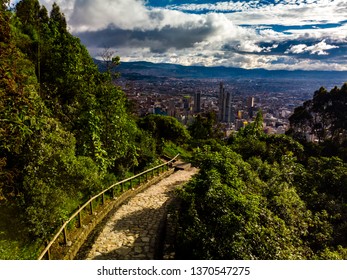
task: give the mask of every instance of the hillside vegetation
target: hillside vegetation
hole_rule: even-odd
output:
[[[195,149],[194,158],[201,172],[186,187],[179,191],[182,202],[180,210],[177,214],[178,232],[176,243],[176,258],[181,259],[347,259],[347,164],[333,153],[328,155],[326,150],[324,157],[312,152],[320,149],[321,144],[303,143],[311,148],[305,149],[303,145],[286,135],[265,135],[262,130],[262,118],[259,112],[256,120],[231,137],[227,142],[213,141]]]
[[[198,115],[187,128],[173,118],[153,115],[137,119],[129,109],[129,103],[124,93],[115,85],[113,67],[105,67],[106,71],[101,73],[80,41],[68,32],[66,20],[55,3],[50,12],[36,0],[21,0],[13,12],[7,9],[8,1],[2,0],[0,6],[0,259],[35,259],[43,245],[68,216],[92,195],[121,179],[155,164],[160,156],[174,156],[177,152],[200,168],[200,173],[178,193],[182,201],[176,220],[178,225],[176,245],[176,258],[203,259],[347,259],[347,187],[345,99],[347,86],[328,92],[321,88],[312,99],[296,110],[291,120],[292,128],[289,135],[271,136],[263,134],[261,112],[254,122],[225,140],[214,114]],[[319,143],[306,142],[304,136],[311,133],[318,137]],[[116,57],[107,63],[118,64],[120,58]]]

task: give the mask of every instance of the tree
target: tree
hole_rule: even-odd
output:
[[[66,20],[55,3],[49,17],[46,9],[40,6],[36,0],[23,0],[18,4],[15,14],[7,12],[5,2],[1,2],[0,25],[0,60],[0,199],[6,198],[20,207],[21,220],[30,230],[30,234],[36,238],[45,238],[83,201],[90,195],[101,190],[107,178],[115,178],[114,174],[122,166],[127,170],[139,164],[137,156],[150,157],[150,146],[146,152],[141,153],[138,148],[151,141],[145,133],[143,141],[138,139],[141,134],[127,111],[125,94],[117,87],[113,85],[110,75],[98,73],[97,67],[81,42],[67,31]]]
[[[266,170],[262,171],[271,175],[266,178],[261,178],[251,165],[243,161],[242,157],[234,152],[228,147],[224,147],[218,152],[204,150],[199,154],[200,164],[200,172],[179,194],[183,202],[178,217],[178,238],[176,244],[178,258],[201,259],[303,259],[312,257],[312,251],[305,239],[308,235],[311,214],[306,208],[305,204],[298,195],[291,179],[282,175],[291,168],[290,160],[285,164],[272,166],[259,160],[258,167]]]
[[[17,16],[21,19],[21,23],[22,23],[25,29],[26,33],[29,32],[33,31],[38,28],[39,23],[40,5],[38,0],[21,0],[16,6],[16,16]]]
[[[309,157],[305,172],[298,173],[296,178],[298,189],[302,197],[306,202],[309,209],[320,218],[318,225],[311,239],[317,249],[323,250],[327,247],[342,245],[346,246],[347,242],[346,237],[347,227],[346,223],[347,213],[347,208],[345,202],[347,198],[347,165],[340,159],[336,157]],[[326,228],[327,233],[323,234],[317,234],[316,231]]]
[[[45,127],[33,136],[29,144],[26,148],[28,152],[24,156],[26,160],[23,172],[22,208],[24,209],[24,218],[30,235],[36,238],[47,239],[52,233],[79,205],[89,197],[102,189],[102,181],[103,175],[95,163],[90,158],[84,157],[76,157],[75,146],[75,140],[72,134],[64,130],[56,120],[52,119],[48,119]]]
[[[194,161],[200,169],[200,173],[189,184],[179,191],[179,196],[183,201],[177,214],[178,233],[175,245],[177,258],[202,259],[340,259],[346,258],[346,198],[346,165],[338,158],[308,158],[303,146],[289,136],[281,135],[266,135],[262,130],[262,120],[259,114],[256,122],[249,125],[229,139],[227,146],[219,145],[218,149],[207,145],[195,150]]]
[[[176,144],[182,145],[188,142],[190,138],[190,136],[187,130],[178,120],[173,117],[156,115],[149,115],[145,117],[138,120],[138,126],[142,129],[148,131],[152,134],[152,137],[156,140],[158,153],[161,153],[163,146],[163,141],[170,141]]]
[[[193,139],[201,141],[201,140],[216,139],[221,139],[223,136],[219,122],[217,121],[217,117],[215,113],[213,112],[209,112],[205,114],[199,114],[195,117],[194,118],[193,122],[188,126],[188,130],[190,133]]]
[[[41,26],[34,26],[39,34],[39,40],[40,49],[38,61],[37,73],[40,83],[40,92],[46,106],[61,123],[66,130],[74,134],[77,142],[77,155],[90,157],[105,171],[114,171],[121,160],[126,158],[129,166],[136,165],[136,157],[134,121],[130,118],[126,109],[126,99],[124,93],[112,84],[112,79],[109,73],[100,73],[85,47],[81,44],[79,39],[73,36],[68,32],[65,18],[57,4],[53,4],[49,19],[43,8],[37,7],[35,11],[40,15]],[[119,56],[112,60],[114,65],[119,63]],[[38,1],[30,0],[25,0],[26,4]],[[22,19],[21,13],[17,16]]]
[[[57,27],[59,32],[62,33],[66,33],[67,31],[67,25],[65,17],[66,16],[62,13],[61,12],[59,6],[55,3],[53,3],[52,8],[50,15],[50,17],[51,25],[55,25],[55,27]]]
[[[315,92],[312,100],[307,101],[301,106],[295,109],[294,114],[289,118],[291,127],[290,132],[293,136],[301,140],[306,140],[308,136],[316,137],[319,144],[331,140],[337,143],[343,143],[347,138],[347,118],[344,113],[347,108],[347,86],[345,83],[341,89],[335,87],[329,93],[324,87]]]
[[[45,120],[45,110],[44,105],[38,94],[37,90],[38,86],[36,78],[34,65],[27,58],[16,45],[17,39],[11,29],[12,19],[11,14],[5,10],[1,10],[0,16],[1,36],[2,40],[0,43],[0,129],[0,157],[3,169],[2,173],[3,177],[1,181],[4,183],[2,190],[3,195],[13,194],[17,195],[20,189],[17,179],[23,167],[23,162],[21,162],[21,155],[24,151],[26,145],[36,131],[40,130]]]
[[[120,58],[119,56],[115,56],[115,51],[105,47],[101,53],[99,55],[102,59],[106,69],[106,73],[112,77],[110,78],[115,78],[119,77],[119,73],[117,73],[116,74],[115,69],[119,64],[120,66]]]

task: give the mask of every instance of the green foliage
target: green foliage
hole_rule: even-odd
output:
[[[17,16],[20,20],[16,27],[29,37],[27,54],[35,63],[37,76],[40,84],[40,93],[46,106],[52,115],[60,121],[66,130],[75,135],[78,155],[90,157],[96,162],[102,171],[117,171],[117,165],[128,164],[127,168],[137,164],[135,139],[136,135],[136,125],[127,112],[125,94],[111,83],[111,77],[107,74],[102,74],[98,72],[97,68],[85,47],[81,45],[80,41],[67,31],[66,21],[58,6],[54,3],[49,17],[44,7],[40,8],[36,0],[26,0],[17,5]],[[28,17],[32,23],[29,29],[23,26],[22,22],[26,22]],[[119,59],[115,58],[113,63],[119,63]],[[20,11],[29,10],[28,15]],[[31,36],[34,31],[39,36]]]
[[[164,145],[164,141],[170,141],[176,144],[181,145],[186,143],[190,140],[190,135],[186,128],[176,119],[172,117],[167,116],[155,115],[149,115],[145,117],[138,120],[138,126],[142,129],[150,132],[152,136],[156,141],[157,151],[160,155],[162,153]]]
[[[202,151],[200,155],[200,174],[181,191],[180,195],[183,201],[179,219],[179,230],[177,244],[177,258],[208,259],[300,259],[312,257],[309,243],[304,240],[308,235],[309,224],[311,219],[311,213],[306,208],[305,204],[300,198],[292,184],[283,180],[283,169],[289,167],[286,165],[273,167],[258,161],[259,167],[266,169],[272,175],[266,180],[259,177],[257,172],[237,154],[226,146],[219,152]]]
[[[115,72],[116,67],[119,65],[120,65],[120,58],[119,56],[115,56],[115,52],[109,48],[104,48],[104,50],[98,55],[102,58],[104,66],[105,66],[105,73],[111,78],[117,78],[119,77],[119,73]]]
[[[326,244],[337,245],[343,245],[347,244],[346,233],[347,235],[347,225],[346,221],[347,215],[347,206],[345,202],[347,198],[346,185],[347,187],[347,165],[340,159],[335,157],[329,158],[319,157],[321,158],[315,158],[309,158],[307,167],[305,171],[297,175],[298,186],[303,198],[307,203],[308,207],[315,213],[325,213],[324,218],[326,224],[319,225],[320,228],[325,228],[329,227],[329,235],[325,233],[324,244],[319,236],[315,238],[315,246],[322,250]]]
[[[338,158],[307,158],[303,146],[288,136],[280,135],[269,136],[264,134],[260,125],[252,124],[230,138],[226,147],[222,145],[204,146],[194,151],[195,162],[200,168],[200,173],[178,193],[183,202],[177,215],[178,233],[176,244],[176,257],[182,259],[345,259],[347,246],[346,199],[346,164]]]
[[[33,259],[37,256],[37,251],[41,244],[33,240],[28,239],[28,237],[24,228],[22,222],[17,213],[21,211],[20,207],[12,202],[1,200],[0,203],[0,260],[25,259]]]
[[[315,92],[312,100],[308,100],[301,106],[295,109],[294,114],[289,118],[291,127],[288,133],[297,139],[304,143],[308,141],[308,138],[314,137],[322,148],[314,150],[319,154],[325,156],[338,156],[345,160],[347,159],[346,155],[347,139],[347,118],[345,113],[347,109],[347,82],[340,88],[335,87],[329,93],[324,87]]]
[[[143,170],[148,166],[152,164],[156,159],[156,145],[150,133],[150,132],[144,130],[138,129],[137,130],[135,141],[136,143],[136,149],[137,169],[139,170]]]
[[[249,138],[253,138],[257,139],[260,136],[264,134],[263,131],[263,119],[262,112],[260,111],[258,111],[256,117],[256,119],[251,123],[244,127],[239,130],[238,135],[238,136],[243,137]]]
[[[1,37],[7,39],[0,43],[0,131],[0,168],[1,182],[0,197],[7,198],[10,196],[17,195],[20,190],[18,179],[22,171],[23,164],[20,160],[26,145],[31,138],[33,134],[40,130],[45,121],[45,110],[44,105],[37,92],[38,86],[33,65],[17,47],[10,26],[11,21],[10,14],[2,11],[0,20],[8,20],[5,22],[1,22],[1,26],[7,27],[1,30]]]
[[[90,158],[78,157],[75,156],[75,140],[71,134],[61,129],[54,120],[50,120],[46,128],[35,135],[28,149],[30,149],[28,164],[24,167],[23,194],[23,206],[30,231],[34,235],[45,239],[75,209],[79,203],[83,202],[82,199],[101,190],[101,178],[99,170],[95,164]],[[75,204],[71,210],[66,204],[70,197],[74,197]]]
[[[23,255],[12,254],[14,258],[28,257],[30,253],[24,253],[27,241],[48,239],[54,230],[87,198],[136,168],[140,169],[155,162],[155,142],[149,133],[139,129],[127,110],[127,101],[123,92],[113,84],[111,75],[100,73],[86,49],[79,40],[68,32],[65,17],[61,12],[58,5],[54,3],[50,13],[36,0],[21,0],[13,13],[6,10],[5,2],[1,2],[0,19],[0,192],[0,203],[6,201],[19,207],[15,214],[20,224],[29,229],[16,239],[8,242],[15,252],[20,245],[23,250]],[[5,254],[9,250],[2,242],[0,248]],[[113,65],[119,64],[119,56],[112,60]]]
[[[273,135],[269,136],[262,132],[262,128],[254,122],[254,123],[248,125],[239,132],[233,135],[228,139],[228,143],[234,150],[242,155],[245,160],[246,160],[254,156],[260,157],[262,160],[267,161],[272,163],[277,162],[281,162],[284,155],[290,156],[294,156],[299,159],[302,159],[304,150],[303,146],[298,142],[294,140],[290,137],[283,135]],[[255,125],[259,128],[254,129]]]
[[[168,157],[171,158],[175,157],[178,154],[180,154],[180,158],[187,162],[190,161],[192,156],[190,151],[187,150],[187,146],[179,146],[175,144],[170,141],[164,143],[163,154]]]
[[[110,84],[106,84],[102,83],[99,88],[96,96],[88,96],[78,104],[84,103],[81,114],[74,124],[72,131],[76,135],[78,151],[77,152],[79,155],[90,156],[98,163],[102,170],[115,171],[118,164],[127,164],[129,168],[136,165],[136,145],[135,141],[137,130],[135,121],[129,115],[126,110],[124,93]]]
[[[216,114],[212,112],[209,112],[204,115],[200,114],[199,114],[194,118],[193,122],[189,125],[188,130],[192,138],[192,142],[197,142],[195,146],[199,143],[201,143],[203,139],[204,140],[216,139],[217,140],[222,138],[223,136],[220,125],[218,123]]]

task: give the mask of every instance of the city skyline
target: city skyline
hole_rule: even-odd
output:
[[[93,57],[97,57],[104,48],[110,48],[125,61],[143,61],[173,63],[184,65],[223,66],[237,67],[249,69],[260,68],[276,70],[280,69],[293,70],[297,69],[308,70],[328,70],[347,71],[347,3],[343,0],[287,0],[215,1],[205,1],[170,0],[166,1],[150,0],[96,0],[92,1],[72,0],[55,0],[66,17],[70,31],[84,43]],[[39,0],[49,11],[54,0]]]

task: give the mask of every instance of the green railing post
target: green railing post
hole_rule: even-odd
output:
[[[63,232],[64,240],[64,244],[67,245],[67,240],[68,242],[67,237],[67,232],[66,227],[64,227]],[[63,220],[62,223],[63,224],[64,224]]]
[[[123,183],[120,184],[121,188],[121,192],[125,191],[124,190]]]
[[[90,203],[90,215],[93,215],[93,200],[91,200]]]
[[[80,229],[82,226],[82,215],[80,210],[78,214],[79,225]],[[79,206],[79,211],[81,208],[81,206]]]
[[[105,193],[102,193],[102,205],[106,204],[105,203]]]

